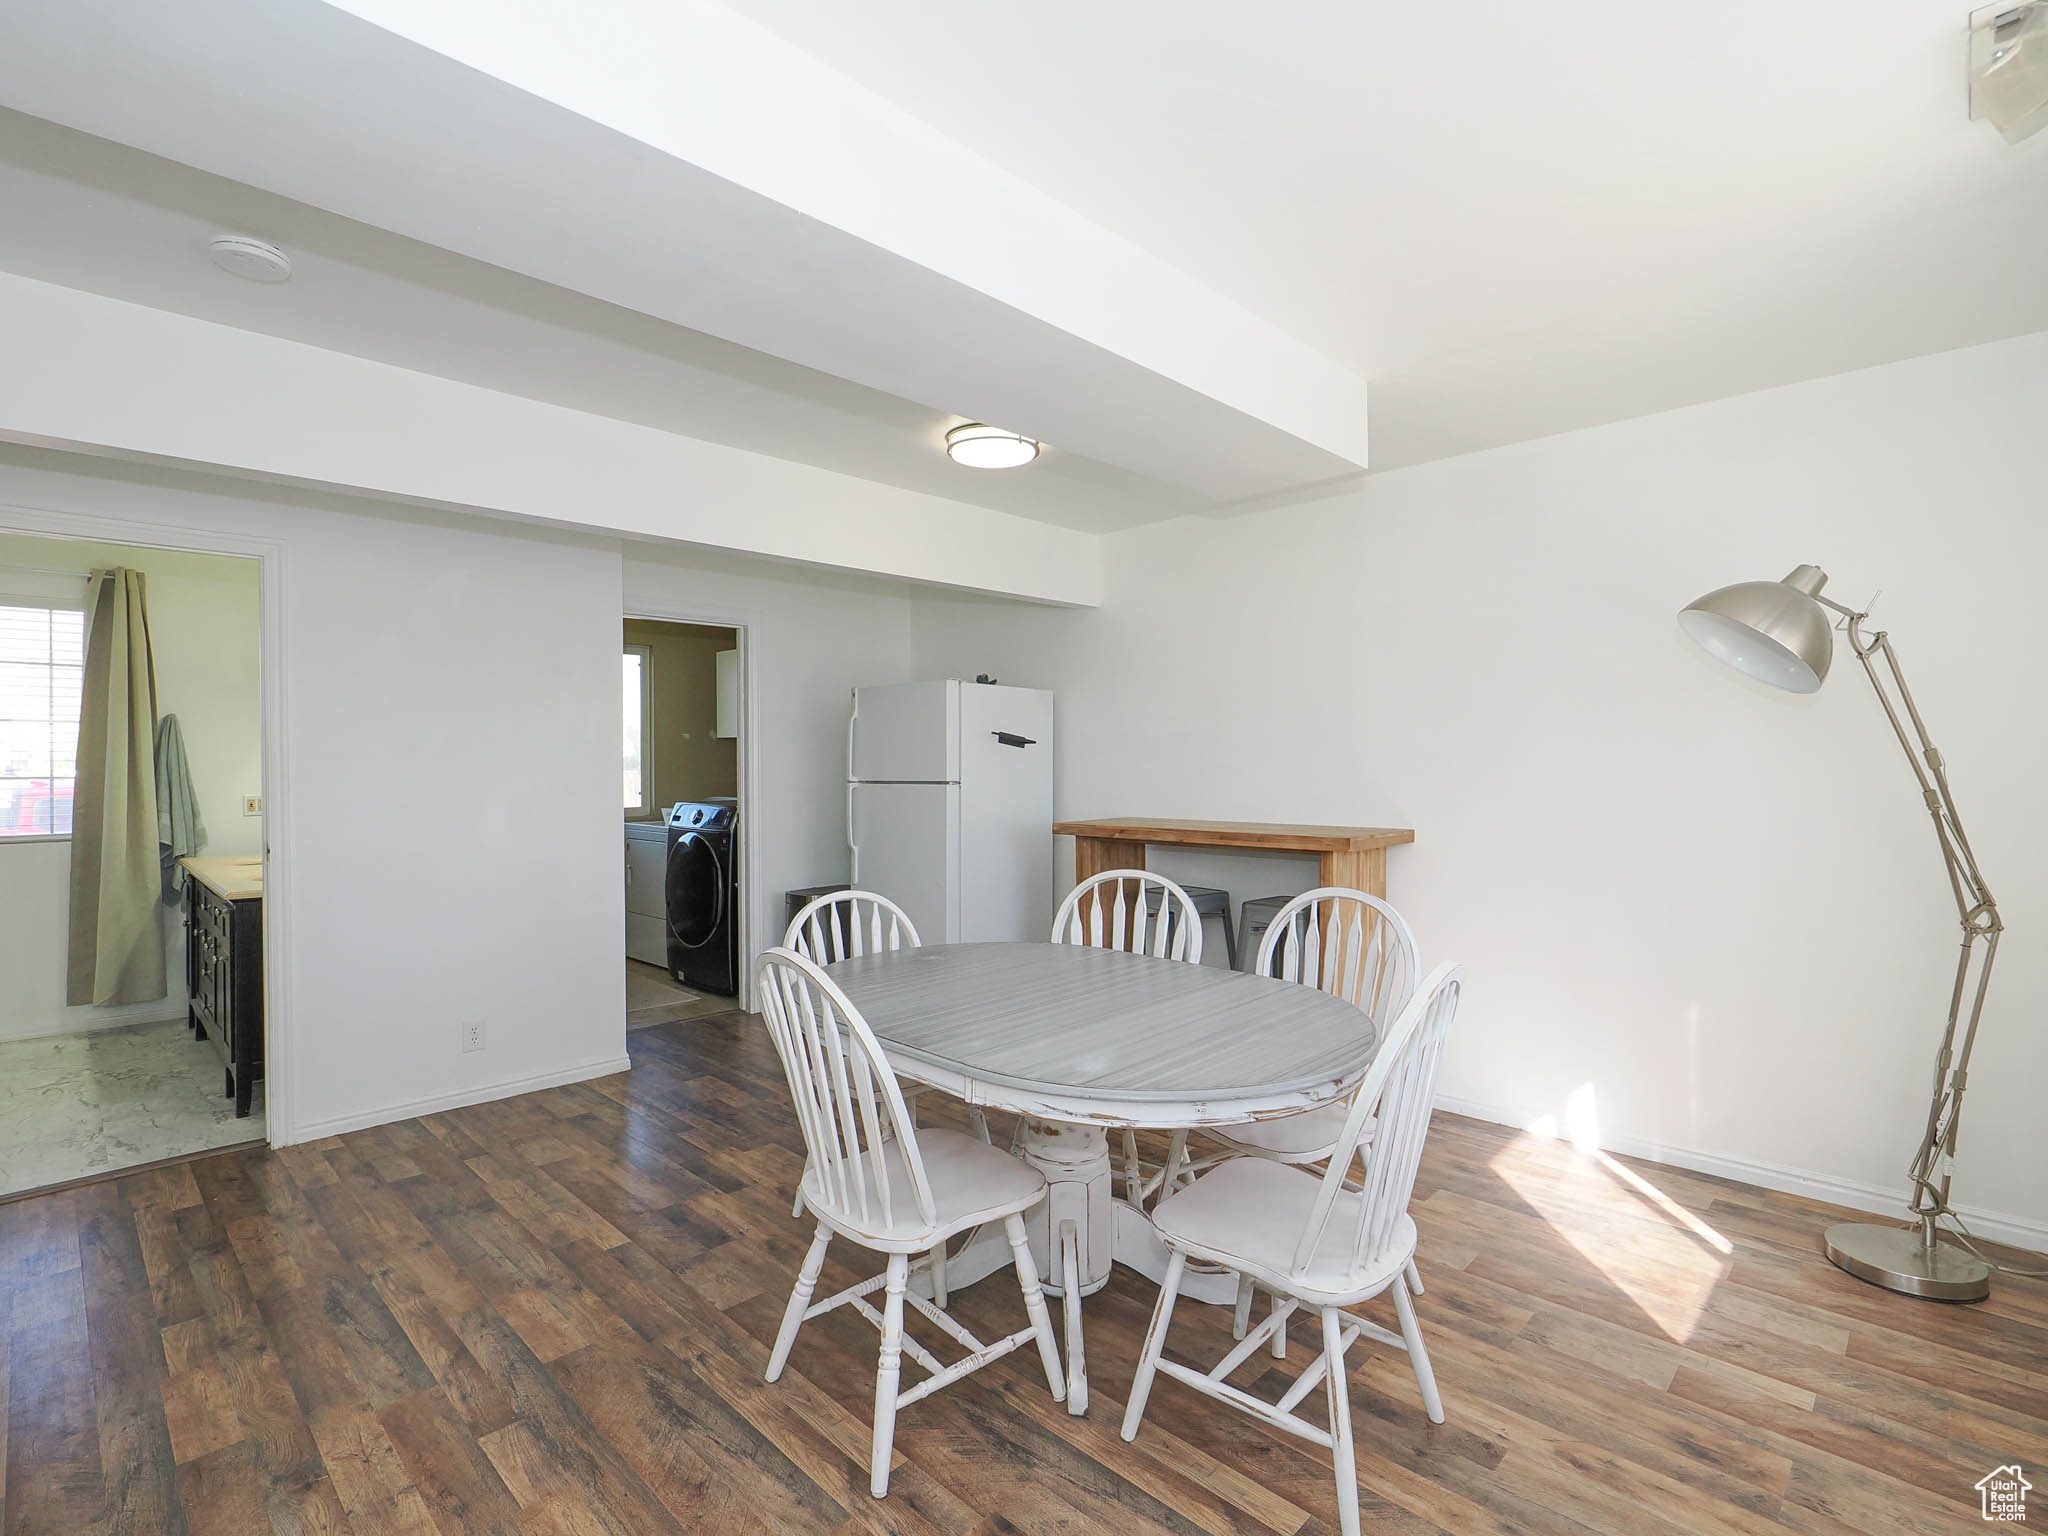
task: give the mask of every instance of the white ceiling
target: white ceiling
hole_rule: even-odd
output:
[[[1365,382],[1312,347],[990,163],[713,0],[304,0],[19,0],[0,51],[0,105],[906,400],[1021,430],[1077,457],[1171,488],[1177,507],[1212,507],[1354,473],[1366,460]],[[1111,512],[1069,508],[1054,477],[1027,472],[1022,486],[970,490],[1041,517],[1099,522]]]
[[[960,417],[48,122],[0,108],[0,270],[359,356],[1070,527],[1102,532],[1193,510],[1202,497],[1051,446],[1026,474],[999,474],[962,469],[942,453],[943,434]],[[209,263],[205,242],[224,230],[253,232],[287,249],[295,264],[291,282],[274,287],[236,279]]]
[[[1968,1],[1572,0],[1568,3],[1393,4],[1330,0],[1250,7],[1237,0],[1042,0],[1027,9],[967,0],[937,12],[914,0],[735,0],[737,8],[961,142],[1368,376],[1375,470],[2048,327],[2048,133],[2015,147],[1967,117],[1964,69]]]
[[[514,12],[475,0],[23,0],[0,64],[0,128],[0,269],[1068,526],[1099,531],[1294,495],[1362,463],[1363,382],[1371,384],[1371,465],[1381,469],[2048,327],[2048,134],[2014,148],[1964,114],[1964,7],[1938,0],[1864,0],[1857,7],[1661,0],[1435,6],[1042,1],[1028,13],[971,0],[934,12],[904,0],[529,0]],[[957,409],[1048,437],[1046,457],[1018,475],[959,470],[938,449]],[[227,227],[277,240],[299,263],[282,289],[240,283],[204,263],[204,238]]]

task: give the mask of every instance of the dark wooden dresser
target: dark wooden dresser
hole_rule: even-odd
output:
[[[262,863],[260,858],[194,858],[180,861],[189,877],[186,885],[188,918],[187,954],[188,1022],[198,1038],[211,1040],[223,1062],[226,1094],[234,1098],[237,1118],[250,1114],[253,1084],[263,1076],[264,1009],[262,919]]]

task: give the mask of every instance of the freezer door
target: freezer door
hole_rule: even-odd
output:
[[[951,782],[959,778],[958,742],[960,685],[950,680],[859,688],[854,691],[848,746],[848,779],[865,782]]]
[[[853,885],[888,897],[907,912],[925,944],[960,941],[960,786],[951,784],[857,783],[849,785],[849,817],[853,847]]]
[[[961,684],[961,892],[961,942],[1045,941],[1053,916],[1053,698],[1051,692],[1014,687]]]

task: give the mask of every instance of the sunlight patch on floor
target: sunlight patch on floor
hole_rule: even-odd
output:
[[[1690,1339],[1715,1287],[1730,1268],[1733,1249],[1727,1239],[1648,1180],[1600,1149],[1595,1089],[1589,1082],[1576,1089],[1567,1102],[1562,1138],[1556,1116],[1543,1116],[1488,1164],[1494,1172],[1565,1241],[1677,1343]]]

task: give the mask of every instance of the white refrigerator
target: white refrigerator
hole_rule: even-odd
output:
[[[908,913],[925,943],[1045,939],[1053,917],[1053,698],[1049,691],[947,680],[854,689],[848,736],[847,820],[854,886],[888,896]]]

